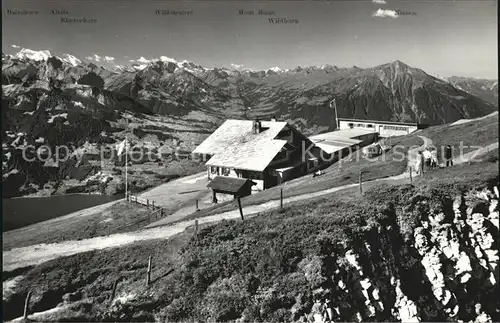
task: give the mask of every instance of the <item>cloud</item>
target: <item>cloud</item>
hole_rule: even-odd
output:
[[[384,0],[372,0],[373,3],[380,4],[386,4],[388,3]]]
[[[107,62],[111,62],[115,61],[115,58],[110,56],[101,56],[97,54],[93,54],[92,56],[85,57],[86,59],[97,62],[103,61]]]
[[[242,64],[237,64],[231,63],[230,66],[235,69],[237,70],[242,69],[244,65]]]
[[[103,58],[102,57],[96,54],[92,55],[94,56],[90,56],[86,57],[86,59],[98,62],[101,62],[99,61]]]
[[[141,56],[138,60],[137,58],[137,62],[142,63],[148,63],[152,60],[149,60]]]
[[[11,47],[16,48],[20,48],[20,46],[14,44],[12,45],[11,46]]]
[[[380,8],[375,12],[374,12],[372,16],[375,17],[379,17],[386,18],[384,17],[394,18],[398,18],[399,16],[399,15],[395,10],[387,9],[380,9]]]
[[[132,59],[130,60],[128,61],[132,63],[133,63],[137,60]]]

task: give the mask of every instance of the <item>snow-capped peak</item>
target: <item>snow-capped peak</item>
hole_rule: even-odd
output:
[[[114,68],[115,71],[120,72],[134,72],[132,71],[137,70],[133,67],[132,67],[125,65],[115,65]]]
[[[15,58],[22,59],[29,59],[37,61],[45,61],[53,55],[47,50],[35,51],[30,49],[26,49],[24,48],[16,54],[14,56]]]
[[[281,68],[277,67],[271,67],[273,68],[269,68],[268,71],[270,70],[271,71],[278,73],[283,71]]]
[[[159,59],[160,61],[165,62],[171,62],[176,64],[178,63],[176,59],[175,61],[175,59],[164,56],[161,56]]]
[[[148,65],[149,64],[132,64],[131,67],[136,70],[138,71],[141,70],[145,69]]]
[[[63,54],[61,58],[60,59],[65,62],[72,65],[73,66],[77,66],[83,63],[82,62],[82,61],[76,57],[72,55],[68,54]]]

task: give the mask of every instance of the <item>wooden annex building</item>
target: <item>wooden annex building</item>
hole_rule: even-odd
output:
[[[212,188],[213,195],[212,200],[214,204],[218,202],[216,195],[218,193],[233,195],[234,198],[243,197],[251,195],[252,186],[256,184],[249,179],[227,177],[225,176],[217,176],[206,186]]]

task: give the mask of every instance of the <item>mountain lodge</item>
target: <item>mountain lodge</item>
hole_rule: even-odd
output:
[[[247,179],[253,181],[251,191],[260,191],[280,184],[286,181],[315,171],[320,167],[321,161],[330,157],[330,155],[314,144],[310,139],[286,122],[278,121],[230,120],[225,121],[216,131],[206,139],[193,151],[194,155],[207,155],[210,159],[206,162],[208,179],[213,180],[217,178],[217,191],[224,191],[223,186],[234,187],[238,186],[233,179],[241,179],[241,187],[248,184]],[[225,184],[223,179],[217,177],[233,178]],[[250,194],[250,190],[245,190],[246,195]]]
[[[387,137],[405,135],[409,134],[419,129],[425,128],[426,126],[422,124],[417,123],[395,122],[391,121],[369,120],[358,119],[342,118],[338,118],[339,126],[339,130],[350,129],[365,129],[378,132],[380,137]]]

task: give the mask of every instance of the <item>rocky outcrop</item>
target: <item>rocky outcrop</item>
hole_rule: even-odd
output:
[[[397,320],[403,322],[437,321],[486,322],[498,319],[498,281],[499,277],[498,264],[498,220],[499,212],[498,205],[499,195],[496,185],[492,190],[471,191],[464,195],[458,195],[449,203],[443,202],[442,207],[434,208],[424,199],[417,203],[418,222],[412,237],[400,246],[395,246],[394,226],[378,228],[379,244],[368,238],[357,250],[350,248],[345,249],[341,256],[329,263],[322,264],[333,274],[330,278],[332,287],[319,293],[310,313],[303,318],[316,322]],[[410,264],[400,263],[406,259]],[[392,246],[386,248],[389,241]]]

